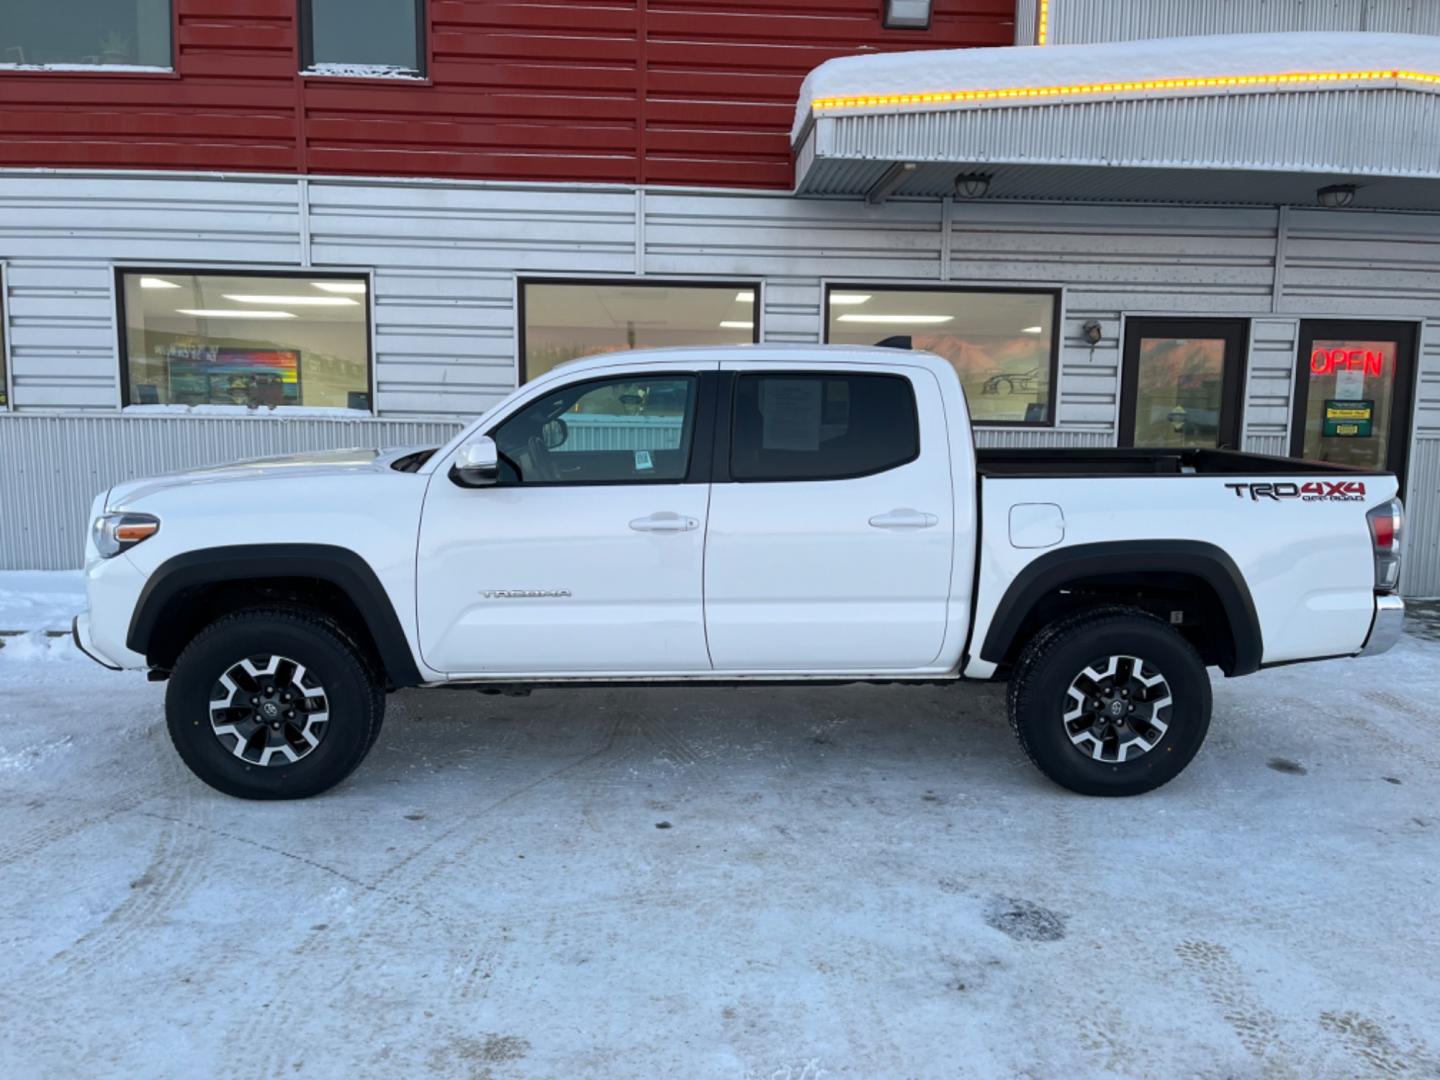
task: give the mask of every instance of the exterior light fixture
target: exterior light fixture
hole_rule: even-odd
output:
[[[1323,187],[1316,191],[1316,198],[1321,206],[1327,208],[1346,208],[1353,205],[1357,189],[1355,185],[1346,184]]]
[[[925,30],[930,27],[932,0],[883,0],[883,26],[887,29]]]
[[[889,166],[866,194],[866,202],[871,205],[879,205],[884,203],[918,167],[915,162],[896,162]]]
[[[991,178],[988,174],[978,173],[958,175],[955,182],[955,194],[957,198],[970,199],[978,199],[987,195],[990,187]]]
[[[1103,328],[1100,322],[1092,319],[1085,322],[1082,326],[1082,334],[1086,342],[1093,348],[1102,340],[1103,334]]]

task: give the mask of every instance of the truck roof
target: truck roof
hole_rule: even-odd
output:
[[[644,363],[666,363],[692,362],[699,356],[711,361],[736,360],[762,360],[835,362],[850,356],[871,364],[882,362],[928,366],[933,362],[949,368],[949,363],[931,352],[872,345],[781,343],[758,343],[754,344],[693,346],[627,350],[589,355],[557,364],[549,370],[569,373],[636,361]]]

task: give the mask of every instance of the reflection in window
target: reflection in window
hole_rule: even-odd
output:
[[[1393,340],[1343,340],[1315,339],[1309,359],[1302,456],[1307,459],[1368,468],[1385,468],[1387,457],[1399,345]]]
[[[755,329],[757,289],[751,285],[686,285],[620,282],[559,283],[529,281],[523,285],[523,378],[533,379],[565,361],[589,355],[638,348],[708,345],[746,344],[758,340]]]
[[[3,0],[0,4],[0,64],[23,65],[71,65],[171,67],[171,0]]]
[[[594,483],[679,481],[688,469],[696,380],[691,376],[658,376],[650,378],[630,375],[622,379],[591,381],[563,388],[542,397],[502,423],[493,434],[501,455],[501,483]]]
[[[1139,343],[1136,391],[1134,445],[1145,447],[1219,447],[1227,342],[1223,339],[1142,337]]]
[[[1051,373],[1058,297],[1055,293],[946,290],[902,290],[864,286],[831,286],[827,296],[827,342],[870,345],[893,336],[908,336],[914,348],[934,352],[948,360],[959,374],[972,418],[977,423],[1052,423]]]
[[[235,405],[253,407],[331,407],[370,410],[367,287],[363,277],[231,275],[158,271],[121,274],[125,328],[127,405]]]
[[[305,65],[308,70],[323,73],[383,74],[388,73],[419,75],[423,70],[421,20],[424,0],[302,0],[305,7]]]

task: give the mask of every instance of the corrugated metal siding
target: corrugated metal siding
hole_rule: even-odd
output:
[[[298,73],[297,0],[177,0],[176,74],[0,71],[0,165],[241,170],[532,180],[706,184],[785,189],[792,181],[788,131],[799,86],[810,69],[828,59],[861,51],[1009,44],[1013,38],[1013,0],[936,0],[931,30],[921,33],[883,30],[878,0],[748,0],[726,4],[688,0],[429,0],[429,80],[302,78]]]
[[[1440,215],[1367,213],[1362,211],[1332,212],[1294,208],[1290,213],[1281,299],[1282,311],[1300,313],[1335,308],[1360,315],[1410,317],[1440,310]]]
[[[797,190],[814,194],[862,194],[869,186],[867,166],[896,161],[949,163],[954,168],[992,163],[1086,167],[1242,169],[1351,175],[1440,178],[1440,141],[1415,137],[1415,132],[1440,130],[1440,95],[1426,91],[1375,88],[1273,93],[1240,93],[1191,97],[1154,95],[1106,100],[819,117],[813,127],[814,155],[809,173],[796,175]],[[914,176],[898,189],[898,194],[921,194],[933,176]],[[830,160],[856,163],[857,175],[817,168]]]
[[[1050,37],[1053,45],[1199,35],[1291,31],[1363,31],[1426,34],[1440,34],[1440,5],[1430,0],[1050,0]],[[1035,0],[1022,0],[1022,6],[1033,7]]]
[[[101,416],[0,415],[0,462],[4,462],[3,504],[0,508],[0,551],[6,568],[63,569],[81,565],[89,505],[96,494],[121,481],[183,469],[310,450],[436,444],[448,441],[462,426],[459,421],[332,420],[315,418],[144,417],[132,414]]]
[[[1288,454],[1288,438],[1299,327],[1297,319],[1252,319],[1247,362],[1247,377],[1243,424],[1243,446],[1255,453]]]

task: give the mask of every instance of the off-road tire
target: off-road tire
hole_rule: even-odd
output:
[[[262,800],[307,798],[338,785],[360,765],[378,737],[385,709],[384,685],[363,650],[338,622],[315,610],[286,607],[247,609],[222,617],[202,630],[184,649],[173,666],[166,693],[167,728],[177,751],[196,777],[227,795]],[[285,656],[301,663],[324,688],[329,718],[317,745],[297,761],[263,765],[241,759],[215,732],[211,718],[211,695],[221,674],[244,658],[266,655]]]
[[[1130,796],[1152,791],[1179,775],[1196,755],[1207,733],[1213,706],[1208,671],[1192,645],[1170,625],[1139,609],[1116,606],[1094,609],[1057,620],[1035,635],[1014,666],[1007,695],[1011,725],[1022,748],[1035,766],[1055,783],[1081,794],[1096,796]],[[1152,748],[1127,761],[1095,760],[1072,740],[1063,717],[1070,706],[1069,690],[1074,679],[1097,659],[1112,656],[1140,656],[1163,675],[1174,701],[1166,713],[1168,727]]]

